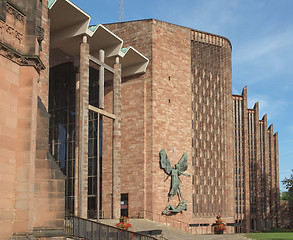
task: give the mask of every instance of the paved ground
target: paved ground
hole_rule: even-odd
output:
[[[225,235],[227,234],[221,235],[199,235],[189,234],[162,224],[157,223],[149,220],[141,219],[130,219],[130,221],[129,221],[132,226],[131,231],[138,232],[144,232],[152,230],[162,230],[162,236],[165,238],[161,238],[158,236],[153,236],[159,238],[157,239],[178,240],[249,240],[249,238],[246,238],[241,235],[237,234]],[[119,221],[117,219],[113,220],[114,219],[102,219],[101,222],[102,223],[113,226]]]

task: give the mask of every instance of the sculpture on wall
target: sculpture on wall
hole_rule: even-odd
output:
[[[187,170],[188,166],[187,160],[188,162],[187,152],[183,155],[178,163],[179,164],[175,164],[175,167],[172,167],[165,150],[163,148],[160,152],[160,164],[161,166],[168,175],[171,176],[171,187],[170,189],[169,196],[171,200],[174,195],[179,194],[179,200],[180,202],[176,208],[170,204],[170,205],[167,206],[163,212],[163,214],[172,213],[178,213],[183,211],[183,210],[187,211],[187,205],[185,200],[183,199],[181,189],[181,183],[179,177],[181,174],[186,176],[190,176],[189,174],[183,173]]]

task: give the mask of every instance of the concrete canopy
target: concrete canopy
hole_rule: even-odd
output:
[[[64,62],[78,57],[80,52],[80,44],[82,41],[83,36],[87,36],[90,49],[90,55],[96,58],[99,56],[99,50],[105,50],[105,63],[112,67],[115,62],[115,57],[117,56],[121,57],[120,62],[122,66],[122,77],[127,77],[138,74],[144,73],[148,64],[148,59],[132,47],[128,47],[126,50],[122,51],[123,40],[109,30],[104,26],[100,24],[92,26],[89,26],[91,18],[89,15],[79,8],[69,0],[54,0],[49,3],[49,15],[51,26],[50,33],[51,37],[50,42],[50,46],[53,58],[57,54],[60,59],[63,55],[63,60],[58,59],[58,62]]]

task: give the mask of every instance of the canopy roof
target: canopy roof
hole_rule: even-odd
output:
[[[58,52],[59,57],[63,55],[65,59],[74,59],[79,56],[80,48],[80,44],[82,41],[83,36],[87,36],[90,49],[90,54],[98,59],[99,50],[101,49],[105,51],[105,63],[112,67],[116,56],[120,56],[121,58],[120,62],[122,66],[122,77],[126,77],[145,72],[149,60],[142,54],[132,47],[122,49],[123,40],[109,30],[104,26],[100,24],[92,26],[89,25],[91,18],[90,16],[70,1],[68,0],[49,0],[49,14],[51,29],[50,28],[51,40],[50,45],[51,51]]]

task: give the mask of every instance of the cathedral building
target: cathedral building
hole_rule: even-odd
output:
[[[90,25],[90,16],[69,0],[29,0],[25,1],[1,0],[0,9],[0,66],[1,70],[0,97],[0,233],[1,239],[48,239],[52,237],[64,239],[64,217],[75,216],[87,219],[118,218],[122,215],[132,218],[143,218],[167,224],[175,228],[199,234],[212,233],[216,217],[220,213],[227,226],[225,233],[244,232],[274,228],[279,226],[279,191],[278,134],[274,133],[272,125],[268,127],[266,114],[260,121],[258,104],[252,109],[247,109],[247,91],[245,87],[242,95],[232,95],[231,42],[225,37],[152,19],[101,25]],[[170,162],[167,174],[160,160],[160,153],[164,148]],[[187,155],[188,168],[181,171],[181,159]],[[175,172],[180,180],[178,187],[173,188]],[[167,214],[162,213],[167,209],[172,210]],[[175,190],[170,196],[170,188]]]
[[[247,108],[247,88],[245,87],[241,95],[233,95],[233,112],[234,134],[234,158],[235,198],[235,221],[237,224],[236,231],[242,232],[249,228],[260,231],[261,230],[280,227],[279,170],[278,147],[278,133],[273,133],[273,125],[267,126],[267,114],[259,121],[259,106],[257,102],[252,110]]]

